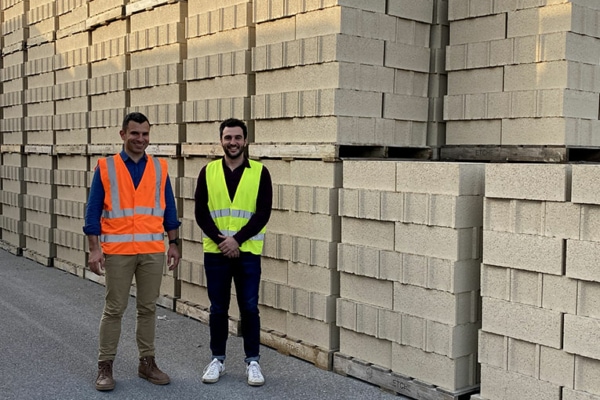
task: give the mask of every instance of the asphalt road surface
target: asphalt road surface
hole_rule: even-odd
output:
[[[115,389],[110,392],[98,392],[94,387],[97,370],[98,328],[103,305],[104,287],[95,283],[55,268],[46,267],[34,261],[0,250],[0,400],[57,399],[178,399],[322,399],[333,400],[361,399],[378,400],[405,399],[365,382],[320,369],[308,362],[282,354],[270,348],[261,345],[261,365],[267,382],[261,387],[250,387],[246,382],[242,342],[240,337],[229,337],[226,366],[227,372],[216,384],[203,384],[200,378],[203,367],[210,359],[208,325],[161,307],[157,310],[156,358],[158,366],[171,377],[171,384],[163,386],[154,385],[137,376],[138,359],[134,333],[135,319],[135,300],[132,296],[124,317],[118,355],[114,364]]]

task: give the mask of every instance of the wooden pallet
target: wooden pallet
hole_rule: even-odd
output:
[[[401,159],[424,160],[430,160],[435,156],[432,148],[417,147],[385,146],[379,145],[364,145],[360,144],[352,145],[328,144],[301,144],[291,143],[263,144],[251,143],[249,146],[249,154],[251,158],[308,159],[319,159],[325,161],[337,161],[341,159],[356,158],[383,159]]]
[[[126,5],[125,16],[129,16],[137,12],[144,11],[148,11],[152,10],[156,7],[166,4],[172,4],[177,2],[174,0],[139,0],[134,3]]]
[[[54,267],[54,258],[52,257],[41,254],[35,251],[30,250],[24,247],[22,256],[24,257],[31,260],[36,262],[45,267]]]
[[[494,145],[478,145],[474,146],[443,146],[440,150],[440,160],[445,161],[519,162],[559,163],[572,162],[600,162],[600,148],[569,147],[563,146],[516,146]]]
[[[87,144],[87,154],[92,155],[103,155],[101,156],[113,155],[120,152],[122,148],[122,144]]]
[[[151,155],[158,156],[162,156],[175,157],[179,155],[179,144],[152,144],[147,147],[146,152]],[[122,144],[91,144],[87,145],[87,152],[91,155],[100,155],[107,156],[119,153],[122,149]]]
[[[348,356],[336,353],[333,360],[333,371],[341,375],[353,377],[377,386],[384,390],[397,394],[420,400],[468,400],[471,395],[479,391],[479,385],[453,392],[417,380],[412,378],[395,373],[386,368],[379,366]]]
[[[175,303],[175,311],[179,314],[183,315],[201,322],[205,324],[209,323],[210,310],[207,308],[199,305],[185,300],[177,299]],[[229,327],[228,327],[230,335],[235,336],[241,336],[241,325],[239,321],[229,318]]]
[[[182,156],[186,157],[193,156],[201,156],[211,158],[223,157],[224,153],[221,145],[217,143],[213,144],[199,144],[185,143],[181,145],[181,152]]]
[[[1,249],[10,253],[16,256],[22,256],[23,254],[23,248],[21,247],[16,246],[3,240],[0,240],[0,249]]]
[[[179,156],[180,152],[179,145],[177,144],[151,144],[147,147],[146,151],[148,154],[156,156],[162,156],[175,157]]]
[[[333,365],[333,350],[327,350],[315,345],[307,343],[272,330],[262,330],[260,336],[261,340],[261,344],[272,348],[276,350],[280,353],[288,356],[292,356],[307,361],[324,370],[331,370]]]
[[[108,25],[112,21],[123,19],[125,16],[125,6],[117,6],[117,7],[110,9],[93,16],[86,19],[85,24],[86,30],[92,30],[100,26]]]
[[[171,311],[175,311],[176,306],[177,298],[167,295],[160,295],[156,302],[156,304],[162,307]]]
[[[79,277],[83,278],[85,273],[85,267],[81,266],[68,261],[62,260],[55,258],[54,261],[54,267],[63,271],[70,273]]]
[[[29,154],[46,154],[51,155],[53,152],[53,146],[51,145],[25,145],[24,148],[24,153]]]
[[[58,144],[54,146],[53,155],[87,155],[88,144],[81,144],[77,145],[73,144]]]
[[[96,283],[100,285],[105,286],[105,276],[100,276],[96,274],[90,270],[86,268],[85,270],[84,268],[84,278],[88,280]]]
[[[13,144],[4,144],[0,146],[0,152],[3,153],[23,153],[23,145]]]

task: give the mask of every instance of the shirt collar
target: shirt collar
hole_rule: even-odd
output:
[[[250,168],[251,166],[249,161],[248,158],[244,157],[244,161],[243,162],[240,166],[243,166],[245,168]],[[225,158],[226,157],[222,157],[222,163],[223,167],[226,167]]]
[[[122,150],[120,154],[121,157],[124,162],[126,162],[131,159],[130,158],[129,155],[124,151],[126,150]],[[147,155],[144,151],[143,159],[146,160],[147,160]]]

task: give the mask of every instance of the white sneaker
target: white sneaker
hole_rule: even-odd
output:
[[[264,384],[265,380],[260,367],[259,363],[255,361],[251,361],[247,367],[247,381],[250,386],[260,386]]]
[[[225,368],[223,363],[216,359],[213,359],[203,370],[202,382],[207,383],[214,383],[218,381],[220,377],[225,374]]]

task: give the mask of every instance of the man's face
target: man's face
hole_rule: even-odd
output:
[[[148,122],[140,123],[133,121],[129,121],[126,131],[121,130],[120,135],[124,143],[125,151],[131,155],[142,155],[149,144],[149,135],[150,127]]]
[[[244,139],[243,131],[241,127],[225,127],[221,139],[221,144],[225,153],[228,158],[234,159],[242,156],[248,140]]]

